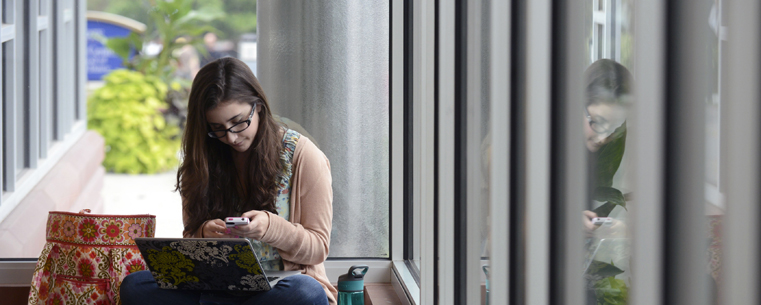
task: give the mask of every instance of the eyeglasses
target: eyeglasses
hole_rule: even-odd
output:
[[[253,115],[258,103],[255,103],[252,108],[251,112],[247,120],[240,122],[225,130],[211,131],[207,133],[209,137],[214,138],[220,138],[225,137],[227,132],[235,133],[239,133],[245,130],[250,126]]]
[[[585,116],[591,129],[596,133],[603,136],[607,137],[614,133],[620,126],[611,129],[611,123],[603,119],[599,120],[593,120],[586,107],[584,107]]]

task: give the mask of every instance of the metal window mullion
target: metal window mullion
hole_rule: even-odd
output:
[[[634,167],[632,172],[636,195],[636,207],[631,209],[630,220],[632,224],[632,254],[631,273],[637,275],[632,277],[630,300],[631,304],[663,304],[663,278],[664,242],[663,215],[665,202],[664,198],[665,135],[665,74],[665,8],[661,0],[639,0],[634,2],[634,31],[635,35],[634,52],[634,65],[637,72],[635,95],[637,102],[633,105],[630,132],[632,154]]]
[[[39,44],[39,99],[40,103],[39,122],[40,137],[39,152],[39,158],[44,159],[48,158],[48,151],[50,144],[52,133],[52,114],[53,110],[51,98],[52,88],[52,71],[51,67],[52,63],[51,40],[51,29],[47,28],[39,32],[40,39]],[[50,23],[50,14],[43,16],[39,18],[46,18],[49,25]]]
[[[29,168],[36,169],[40,153],[40,130],[38,121],[40,114],[40,101],[39,94],[40,79],[39,60],[40,56],[38,22],[38,1],[28,1],[25,6],[25,22],[27,30],[26,32],[27,50],[25,54],[27,58],[26,62],[25,72],[27,84],[25,88],[28,104],[28,110],[26,120],[26,127],[28,131],[27,146],[26,156]]]
[[[71,93],[70,76],[71,70],[69,66],[70,60],[70,51],[69,49],[71,42],[66,13],[69,8],[68,6],[69,0],[58,0],[62,3],[56,13],[61,15],[60,40],[59,38],[61,52],[57,56],[61,56],[60,65],[61,68],[59,73],[62,85],[59,92],[60,103],[59,103],[61,118],[61,132],[64,138],[69,131],[70,127],[70,121],[69,117],[71,102]]]
[[[6,144],[5,135],[5,107],[6,97],[4,91],[0,95],[0,109],[2,109],[2,114],[0,114],[0,154],[5,155]],[[5,160],[0,157],[0,205],[3,205],[2,195],[6,192],[5,181],[5,173],[6,171]],[[0,88],[1,88],[6,77],[4,63],[5,54],[3,46],[4,41],[0,43]],[[0,21],[4,20],[2,17],[4,13],[2,4],[0,1]],[[4,25],[0,22],[0,36],[3,36],[2,33]]]
[[[466,81],[467,85],[466,118],[467,130],[466,134],[467,198],[466,241],[466,262],[460,262],[466,264],[466,285],[465,289],[467,304],[479,304],[481,300],[481,244],[482,238],[481,234],[482,216],[481,206],[483,197],[481,190],[482,181],[481,146],[481,105],[482,93],[481,89],[482,71],[482,47],[483,43],[482,36],[482,0],[470,0],[467,5],[468,24],[467,33],[467,62]]]
[[[549,268],[550,232],[546,221],[549,217],[550,123],[550,85],[548,81],[550,77],[550,44],[551,4],[549,0],[532,0],[527,2],[526,101],[526,169],[525,173],[526,185],[525,205],[526,209],[526,304],[539,305],[549,304]]]
[[[705,30],[705,19],[708,12],[703,12],[700,5],[690,0],[675,0],[667,2],[666,49],[666,118],[665,199],[665,242],[664,281],[665,303],[698,305],[709,304],[708,276],[705,270],[705,256],[708,246],[706,235],[707,229],[704,209],[705,161],[705,101],[708,95],[710,67],[709,42]]]
[[[48,151],[54,138],[54,132],[55,130],[53,117],[54,109],[53,104],[54,90],[53,79],[55,70],[53,66],[53,51],[54,43],[52,39],[53,35],[54,19],[52,13],[52,4],[51,0],[41,0],[40,9],[40,13],[46,20],[47,27],[41,31],[40,49],[41,55],[40,63],[41,67],[40,72],[40,86],[41,90],[40,97],[41,100],[40,125],[41,132],[40,159],[48,159]]]
[[[726,60],[726,87],[727,103],[723,106],[722,133],[726,137],[723,155],[726,159],[726,182],[723,186],[726,191],[726,213],[724,217],[725,237],[722,277],[725,280],[722,293],[724,304],[759,304],[761,300],[758,289],[760,283],[758,258],[760,254],[759,236],[760,210],[758,205],[759,197],[759,158],[761,151],[759,116],[761,112],[758,102],[761,97],[757,83],[761,80],[761,63],[759,59],[761,39],[759,16],[761,6],[758,1],[727,2],[728,28],[731,33],[727,45],[725,57],[720,59]]]
[[[605,58],[614,59],[614,51],[611,46],[612,46],[613,38],[615,32],[616,22],[614,17],[615,9],[614,5],[616,0],[605,0],[605,7],[606,23],[604,27],[604,38],[605,42],[604,47],[604,55],[600,58]]]
[[[550,304],[581,304],[585,302],[585,288],[582,274],[578,264],[584,260],[584,234],[580,219],[587,200],[588,180],[586,150],[579,137],[581,133],[579,122],[581,111],[585,105],[584,92],[584,64],[578,59],[584,57],[583,41],[585,36],[583,23],[579,21],[584,19],[584,7],[571,0],[555,0],[553,4],[551,85],[552,84],[551,104],[552,111],[551,152],[551,176],[550,217],[547,226],[551,228],[551,233]]]
[[[60,92],[62,93],[60,106],[61,110],[62,132],[64,136],[69,133],[71,123],[70,120],[70,109],[72,102],[72,87],[70,83],[71,77],[71,71],[70,67],[71,55],[70,47],[72,43],[71,39],[71,35],[68,24],[66,13],[69,8],[68,6],[69,0],[59,0],[63,2],[60,11],[62,21],[61,28],[61,36],[63,39],[61,41],[61,48],[62,52],[60,54],[62,57],[61,65],[62,87]]]
[[[75,79],[76,75],[75,64],[75,42],[74,21],[73,17],[74,13],[74,0],[65,0],[66,4],[66,8],[64,10],[64,26],[66,33],[65,49],[66,62],[65,60],[66,84],[65,86],[66,90],[65,120],[66,124],[64,127],[66,135],[70,133],[73,125],[76,107],[76,102],[75,98],[76,90],[75,86],[76,84]]]
[[[412,5],[412,66],[406,69],[412,69],[412,79],[410,84],[412,92],[412,99],[410,100],[412,113],[412,126],[411,130],[405,131],[411,134],[412,140],[412,160],[409,164],[412,168],[412,199],[409,204],[412,204],[412,218],[411,225],[413,241],[411,254],[414,254],[409,259],[413,260],[418,259],[422,260],[421,250],[422,241],[419,235],[422,231],[420,215],[422,203],[422,179],[422,142],[420,138],[422,135],[421,130],[422,120],[421,111],[423,111],[422,75],[423,71],[423,55],[421,51],[423,42],[423,33],[421,29],[423,22],[421,15],[421,11],[423,6],[420,1],[414,1]]]
[[[413,50],[414,66],[413,101],[415,105],[415,121],[414,134],[420,138],[415,141],[415,180],[416,198],[420,207],[420,218],[415,220],[420,227],[420,280],[420,304],[433,304],[433,267],[435,259],[433,255],[433,234],[434,230],[433,213],[433,145],[434,102],[433,98],[434,80],[434,53],[435,9],[433,0],[424,0],[413,3],[413,41],[414,45]]]
[[[15,174],[17,180],[20,173],[28,164],[28,123],[28,116],[29,106],[26,92],[27,88],[26,71],[27,52],[26,47],[26,25],[28,21],[25,17],[25,8],[24,1],[17,0],[13,8],[15,13],[14,22],[16,25],[16,36],[13,40],[14,55],[13,58],[14,62],[13,66],[14,88],[15,93],[14,102],[16,107],[15,111],[21,111],[21,114],[17,113],[15,117],[16,122],[13,130],[16,138],[15,143],[16,147]]]
[[[3,55],[3,112],[4,122],[3,145],[4,165],[3,170],[4,190],[10,192],[15,191],[16,163],[16,148],[17,144],[16,133],[16,109],[17,105],[15,83],[16,79],[15,74],[16,65],[14,60],[16,51],[14,49],[15,39],[7,42],[3,43],[4,54]]]
[[[87,97],[86,93],[87,73],[87,41],[86,37],[87,23],[86,16],[87,4],[87,0],[77,0],[76,9],[76,29],[77,37],[76,41],[77,45],[76,50],[76,67],[75,71],[77,71],[76,80],[76,97],[77,109],[76,120],[82,120],[87,121],[86,108]]]
[[[490,304],[507,304],[509,297],[509,259],[510,255],[507,236],[509,236],[510,218],[508,205],[509,199],[509,189],[510,169],[509,165],[510,155],[510,89],[512,85],[510,77],[510,37],[511,9],[512,1],[492,1],[490,9],[490,37],[486,38],[490,40],[491,65],[489,79],[491,116],[489,130],[491,137],[490,178],[490,236],[491,251],[490,256],[490,273],[489,277],[490,285],[489,298]]]
[[[66,75],[62,72],[66,70],[64,65],[65,59],[65,50],[64,45],[66,37],[64,36],[65,32],[63,25],[62,11],[64,6],[62,1],[53,1],[53,8],[49,15],[53,16],[53,31],[54,35],[53,48],[54,59],[52,68],[54,77],[53,82],[53,93],[52,100],[54,103],[54,139],[58,141],[63,140],[65,133],[64,125],[65,117],[64,113],[65,105],[65,79]]]
[[[15,20],[14,0],[4,0],[8,4],[7,9],[2,11],[4,22],[13,23],[14,38],[3,42],[2,46],[3,50],[3,68],[2,72],[3,76],[3,104],[4,129],[3,138],[3,160],[4,164],[3,169],[4,190],[8,192],[15,191],[17,137],[16,136],[16,109],[17,105],[15,84],[16,82],[16,65],[15,57],[17,52],[15,48],[16,25]]]
[[[438,202],[438,225],[437,229],[438,251],[438,271],[436,275],[438,282],[438,304],[445,305],[455,304],[454,295],[455,284],[454,277],[455,271],[452,267],[455,263],[454,256],[455,246],[454,242],[455,210],[454,200],[455,176],[454,170],[455,158],[455,126],[454,92],[455,82],[455,37],[451,33],[455,33],[455,0],[443,0],[439,1],[438,28],[438,88],[436,88],[438,95],[438,142],[438,161],[436,165],[438,170]]]
[[[390,109],[391,115],[391,153],[390,172],[391,202],[390,224],[391,232],[391,259],[395,261],[405,259],[404,254],[404,183],[404,68],[404,9],[403,0],[392,0],[391,17],[391,95]]]
[[[723,71],[725,70],[724,65],[725,64],[723,59],[725,55],[727,38],[726,35],[726,29],[727,29],[725,16],[726,12],[724,12],[725,2],[724,0],[718,0],[718,36],[718,57],[719,59],[717,68],[718,70],[718,85],[718,126],[722,126],[723,122],[722,118],[724,110],[722,106],[723,99],[724,101],[722,84],[724,78]],[[715,160],[717,163],[717,177],[716,189],[720,194],[726,192],[724,184],[724,175],[726,163],[726,158],[723,158],[723,154],[722,150],[725,145],[725,135],[719,132],[718,137],[719,149]],[[726,200],[723,200],[721,205],[725,207]]]
[[[58,70],[57,77],[58,88],[57,92],[58,106],[58,140],[63,140],[70,129],[70,121],[69,117],[71,102],[71,92],[70,75],[71,71],[69,65],[71,60],[69,47],[71,42],[66,13],[68,9],[68,0],[58,0],[55,12],[58,18],[57,23],[57,53],[57,66]]]
[[[621,62],[621,53],[623,46],[621,45],[622,25],[622,15],[623,9],[622,4],[622,0],[610,0],[614,3],[613,7],[615,16],[615,20],[613,24],[612,32],[615,38],[613,39],[615,47],[612,56],[617,62]]]
[[[455,0],[454,55],[454,118],[455,122],[454,165],[454,216],[454,263],[452,267],[454,271],[454,304],[467,304],[467,296],[466,292],[467,282],[467,266],[466,262],[467,256],[467,216],[468,212],[467,205],[468,200],[467,171],[467,102],[467,92],[468,88],[467,79],[468,52],[467,41],[469,24],[468,19],[468,6],[466,0]]]

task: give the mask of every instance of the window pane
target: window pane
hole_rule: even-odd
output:
[[[703,8],[709,15],[707,28],[711,30],[707,40],[710,59],[709,73],[710,85],[706,96],[705,111],[705,182],[705,211],[708,229],[708,266],[709,280],[710,304],[719,304],[722,296],[718,292],[718,287],[722,287],[721,267],[722,247],[720,234],[726,206],[724,200],[724,187],[721,177],[722,169],[720,159],[722,154],[720,117],[723,103],[720,93],[722,85],[720,71],[726,39],[726,23],[722,17],[723,5],[724,1],[717,1]]]
[[[634,102],[633,90],[634,82],[630,57],[632,47],[630,43],[625,44],[621,41],[631,41],[632,31],[631,23],[633,0],[599,0],[596,11],[592,11],[587,7],[585,24],[588,28],[587,33],[593,33],[591,42],[584,42],[594,48],[588,48],[585,57],[592,60],[586,68],[584,81],[586,97],[584,109],[579,110],[583,123],[583,134],[589,162],[588,179],[589,199],[584,211],[585,233],[585,258],[582,271],[589,304],[626,304],[628,290],[631,285],[629,237],[626,228],[628,220],[627,207],[631,206],[630,198],[632,187],[626,172],[631,168],[627,135],[627,126],[630,110]],[[622,61],[622,54],[626,54],[627,62]],[[597,1],[588,0],[590,4]]]
[[[14,51],[13,39],[2,44],[3,54],[2,72],[3,124],[3,154],[2,159],[4,172],[3,173],[4,191],[13,191],[13,187],[15,179],[15,172],[16,168],[15,161],[15,157],[11,156],[17,151],[13,141],[16,127],[11,119],[14,113],[15,101],[13,98],[14,86],[14,79],[13,59]]]
[[[479,260],[478,265],[481,269],[479,269],[481,289],[486,291],[482,296],[481,304],[489,304],[489,287],[490,249],[491,242],[490,233],[490,190],[491,150],[491,135],[489,130],[492,118],[490,114],[490,69],[491,65],[490,50],[490,31],[491,19],[490,6],[493,0],[484,0],[481,4],[481,32],[480,60],[481,74],[477,81],[480,85],[480,95],[476,103],[475,110],[479,112],[476,120],[479,124],[476,143],[480,147],[478,156],[472,156],[480,166],[479,171],[480,177],[476,177],[478,189],[467,190],[479,194],[478,210],[479,214],[480,247],[479,256],[474,258]]]
[[[53,131],[53,124],[51,114],[53,110],[50,100],[51,83],[50,82],[50,61],[46,60],[51,57],[47,54],[50,49],[48,39],[50,31],[47,29],[39,32],[39,70],[39,91],[38,93],[40,105],[39,118],[40,141],[39,158],[46,158],[49,145],[52,141]]]
[[[28,140],[26,137],[26,115],[28,108],[28,102],[18,99],[15,101],[16,105],[16,122],[15,126],[16,146],[16,154],[15,158],[16,168],[16,177],[18,180],[18,176],[22,170],[26,167],[25,157],[26,153],[26,143]],[[16,93],[20,95],[20,92]]]
[[[330,257],[389,257],[389,58],[389,1],[359,2],[348,7],[334,2],[310,1],[298,3],[286,2],[262,2],[258,4],[258,47],[257,62],[258,76],[275,114],[280,115],[290,126],[301,127],[330,160],[333,191],[333,226],[330,251]],[[294,24],[290,19],[300,20]]]

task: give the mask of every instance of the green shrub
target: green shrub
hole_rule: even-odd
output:
[[[88,99],[88,127],[98,132],[105,138],[106,150],[106,157],[103,164],[108,171],[120,173],[154,173],[171,169],[177,165],[177,154],[180,142],[178,124],[167,124],[161,110],[167,107],[164,101],[167,94],[167,85],[158,78],[123,69],[113,71],[104,77],[105,85],[93,92]]]

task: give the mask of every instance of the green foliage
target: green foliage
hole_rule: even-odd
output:
[[[618,189],[613,187],[613,178],[620,166],[625,149],[627,131],[625,122],[621,127],[617,128],[611,136],[612,140],[598,150],[593,179],[594,186],[593,199],[605,203],[593,211],[600,217],[607,217],[616,206],[626,209],[626,199],[623,193]],[[601,305],[626,305],[628,300],[628,288],[623,280],[614,278],[625,271],[611,264],[599,261],[592,261],[586,276],[593,284],[596,304]]]
[[[176,154],[179,148],[179,127],[175,124],[167,124],[161,111],[167,107],[164,101],[168,89],[165,83],[156,77],[143,75],[142,73],[122,69],[113,71],[104,77],[105,84],[90,95],[88,99],[88,127],[98,132],[105,138],[107,154],[103,164],[109,171],[120,173],[154,173],[171,169],[178,164]]]
[[[600,148],[598,152],[595,167],[596,170],[593,182],[596,187],[592,196],[595,201],[606,202],[593,211],[600,217],[607,217],[616,206],[620,206],[626,209],[625,198],[621,191],[612,187],[612,181],[615,174],[619,168],[624,155],[627,134],[626,123],[625,123],[613,132],[611,141]]]
[[[586,275],[587,286],[594,295],[594,304],[601,305],[627,305],[628,291],[625,281],[616,278],[614,277],[625,272],[612,263],[608,263],[595,260],[590,263],[589,269]]]
[[[147,75],[155,75],[168,84],[174,80],[174,73],[178,65],[177,60],[174,54],[186,45],[192,45],[200,52],[206,52],[201,35],[207,32],[216,32],[215,28],[207,24],[225,15],[222,11],[210,8],[202,10],[193,10],[194,0],[150,0],[151,7],[148,11],[149,20],[148,25],[149,29],[144,38],[135,33],[123,38],[109,38],[106,45],[124,60],[127,67],[140,71]],[[135,56],[130,63],[127,59],[131,49],[142,50],[143,41],[154,41],[158,41],[163,45],[160,52],[156,57],[142,56]]]
[[[606,278],[612,277],[625,272],[611,263],[606,263],[601,261],[593,260],[590,264],[587,277],[591,280],[597,282]]]
[[[256,1],[248,0],[205,0],[203,1],[194,1],[193,9],[205,12],[222,12],[222,16],[204,24],[213,27],[220,39],[225,39],[238,40],[241,35],[247,33],[255,33],[257,21],[256,17],[257,5]],[[154,27],[152,18],[149,13],[153,6],[153,1],[146,0],[136,1],[89,0],[88,1],[88,9],[107,12],[127,17],[138,21],[147,24],[150,32]]]
[[[139,72],[114,72],[106,78],[106,85],[91,96],[90,103],[90,128],[97,130],[105,137],[109,148],[104,164],[111,172],[152,173],[169,169],[177,164],[175,155],[179,148],[178,135],[187,110],[187,98],[189,93],[190,81],[177,77],[175,72],[179,65],[178,54],[187,46],[193,46],[204,55],[206,51],[201,35],[205,33],[217,31],[208,23],[224,15],[221,11],[213,9],[194,10],[197,0],[151,0],[134,6],[141,7],[147,28],[145,35],[132,33],[126,37],[108,39],[104,43],[125,61],[125,67]],[[161,43],[161,51],[155,56],[138,54],[129,60],[131,50],[142,50],[144,44],[151,41]],[[91,0],[90,4],[129,10],[134,13],[133,8]],[[118,14],[123,12],[110,12]]]
[[[598,201],[604,202],[606,203],[597,208],[593,211],[600,217],[607,217],[610,213],[616,206],[620,206],[626,209],[626,203],[625,198],[622,192],[618,189],[611,187],[599,186],[594,190],[593,198]]]
[[[226,39],[237,40],[243,33],[256,33],[256,1],[246,0],[207,0],[202,2],[198,2],[198,10],[206,10],[211,9],[225,12],[225,18],[217,19],[211,22],[211,26],[217,29],[220,39]]]
[[[626,146],[626,123],[624,123],[611,134],[612,140],[601,147],[598,153],[598,158],[596,164],[596,186],[611,187],[613,177],[620,166]]]
[[[596,304],[601,305],[626,305],[628,302],[628,288],[623,280],[617,279],[614,277],[607,277],[595,283],[594,287],[596,295]]]
[[[150,18],[148,12],[150,8],[148,0],[138,1],[124,1],[102,0],[87,0],[87,10],[98,11],[111,13],[127,17],[142,23],[147,24]]]

